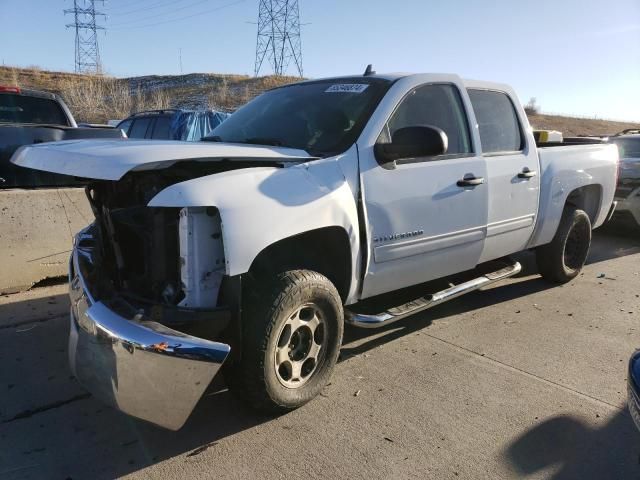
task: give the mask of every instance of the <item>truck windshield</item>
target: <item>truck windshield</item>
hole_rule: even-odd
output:
[[[16,94],[0,94],[0,123],[52,124],[57,125],[70,126],[65,114],[59,104],[54,100],[46,98]]]
[[[312,155],[327,156],[338,154],[349,148],[355,141],[378,103],[391,85],[391,81],[378,78],[356,77],[300,83],[278,88],[264,93],[241,108],[217,127],[203,140],[283,146],[305,150]]]

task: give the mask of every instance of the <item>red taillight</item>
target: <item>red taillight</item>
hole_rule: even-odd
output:
[[[16,93],[20,95],[21,91],[20,87],[14,86],[0,86],[0,92]]]

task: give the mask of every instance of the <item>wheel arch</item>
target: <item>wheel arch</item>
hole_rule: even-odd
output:
[[[602,211],[602,205],[604,194],[602,185],[592,183],[576,186],[570,190],[565,190],[561,182],[557,182],[550,190],[550,194],[540,201],[537,225],[528,248],[540,246],[551,242],[559,227],[562,215],[568,205],[585,211],[591,222],[592,228],[596,228],[601,223]]]
[[[351,287],[353,271],[351,245],[348,233],[342,226],[328,226],[307,231],[281,239],[269,245],[259,252],[253,260],[248,272],[259,275],[293,269],[306,269],[315,271],[327,277],[335,286],[344,302],[347,298]]]
[[[602,201],[602,186],[598,184],[592,184],[588,185],[582,186],[571,191],[567,197],[564,208],[568,206],[572,206],[582,210],[588,215],[592,224],[595,224]]]

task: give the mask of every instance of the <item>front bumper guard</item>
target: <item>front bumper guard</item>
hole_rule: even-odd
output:
[[[130,415],[175,431],[183,426],[203,393],[219,370],[230,352],[229,345],[195,337],[170,329],[159,323],[147,320],[140,315],[126,318],[109,307],[107,303],[94,298],[86,280],[93,266],[91,235],[85,230],[76,237],[70,267],[71,328],[69,342],[69,360],[72,371],[81,384],[98,399]],[[83,248],[83,240],[90,245]]]

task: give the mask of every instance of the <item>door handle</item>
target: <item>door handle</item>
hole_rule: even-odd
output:
[[[532,171],[527,168],[524,168],[521,172],[517,174],[517,177],[521,179],[528,179],[533,177],[537,175],[537,171]]]
[[[457,181],[457,186],[462,187],[474,187],[480,185],[484,183],[484,178],[482,177],[473,177],[469,176]]]

